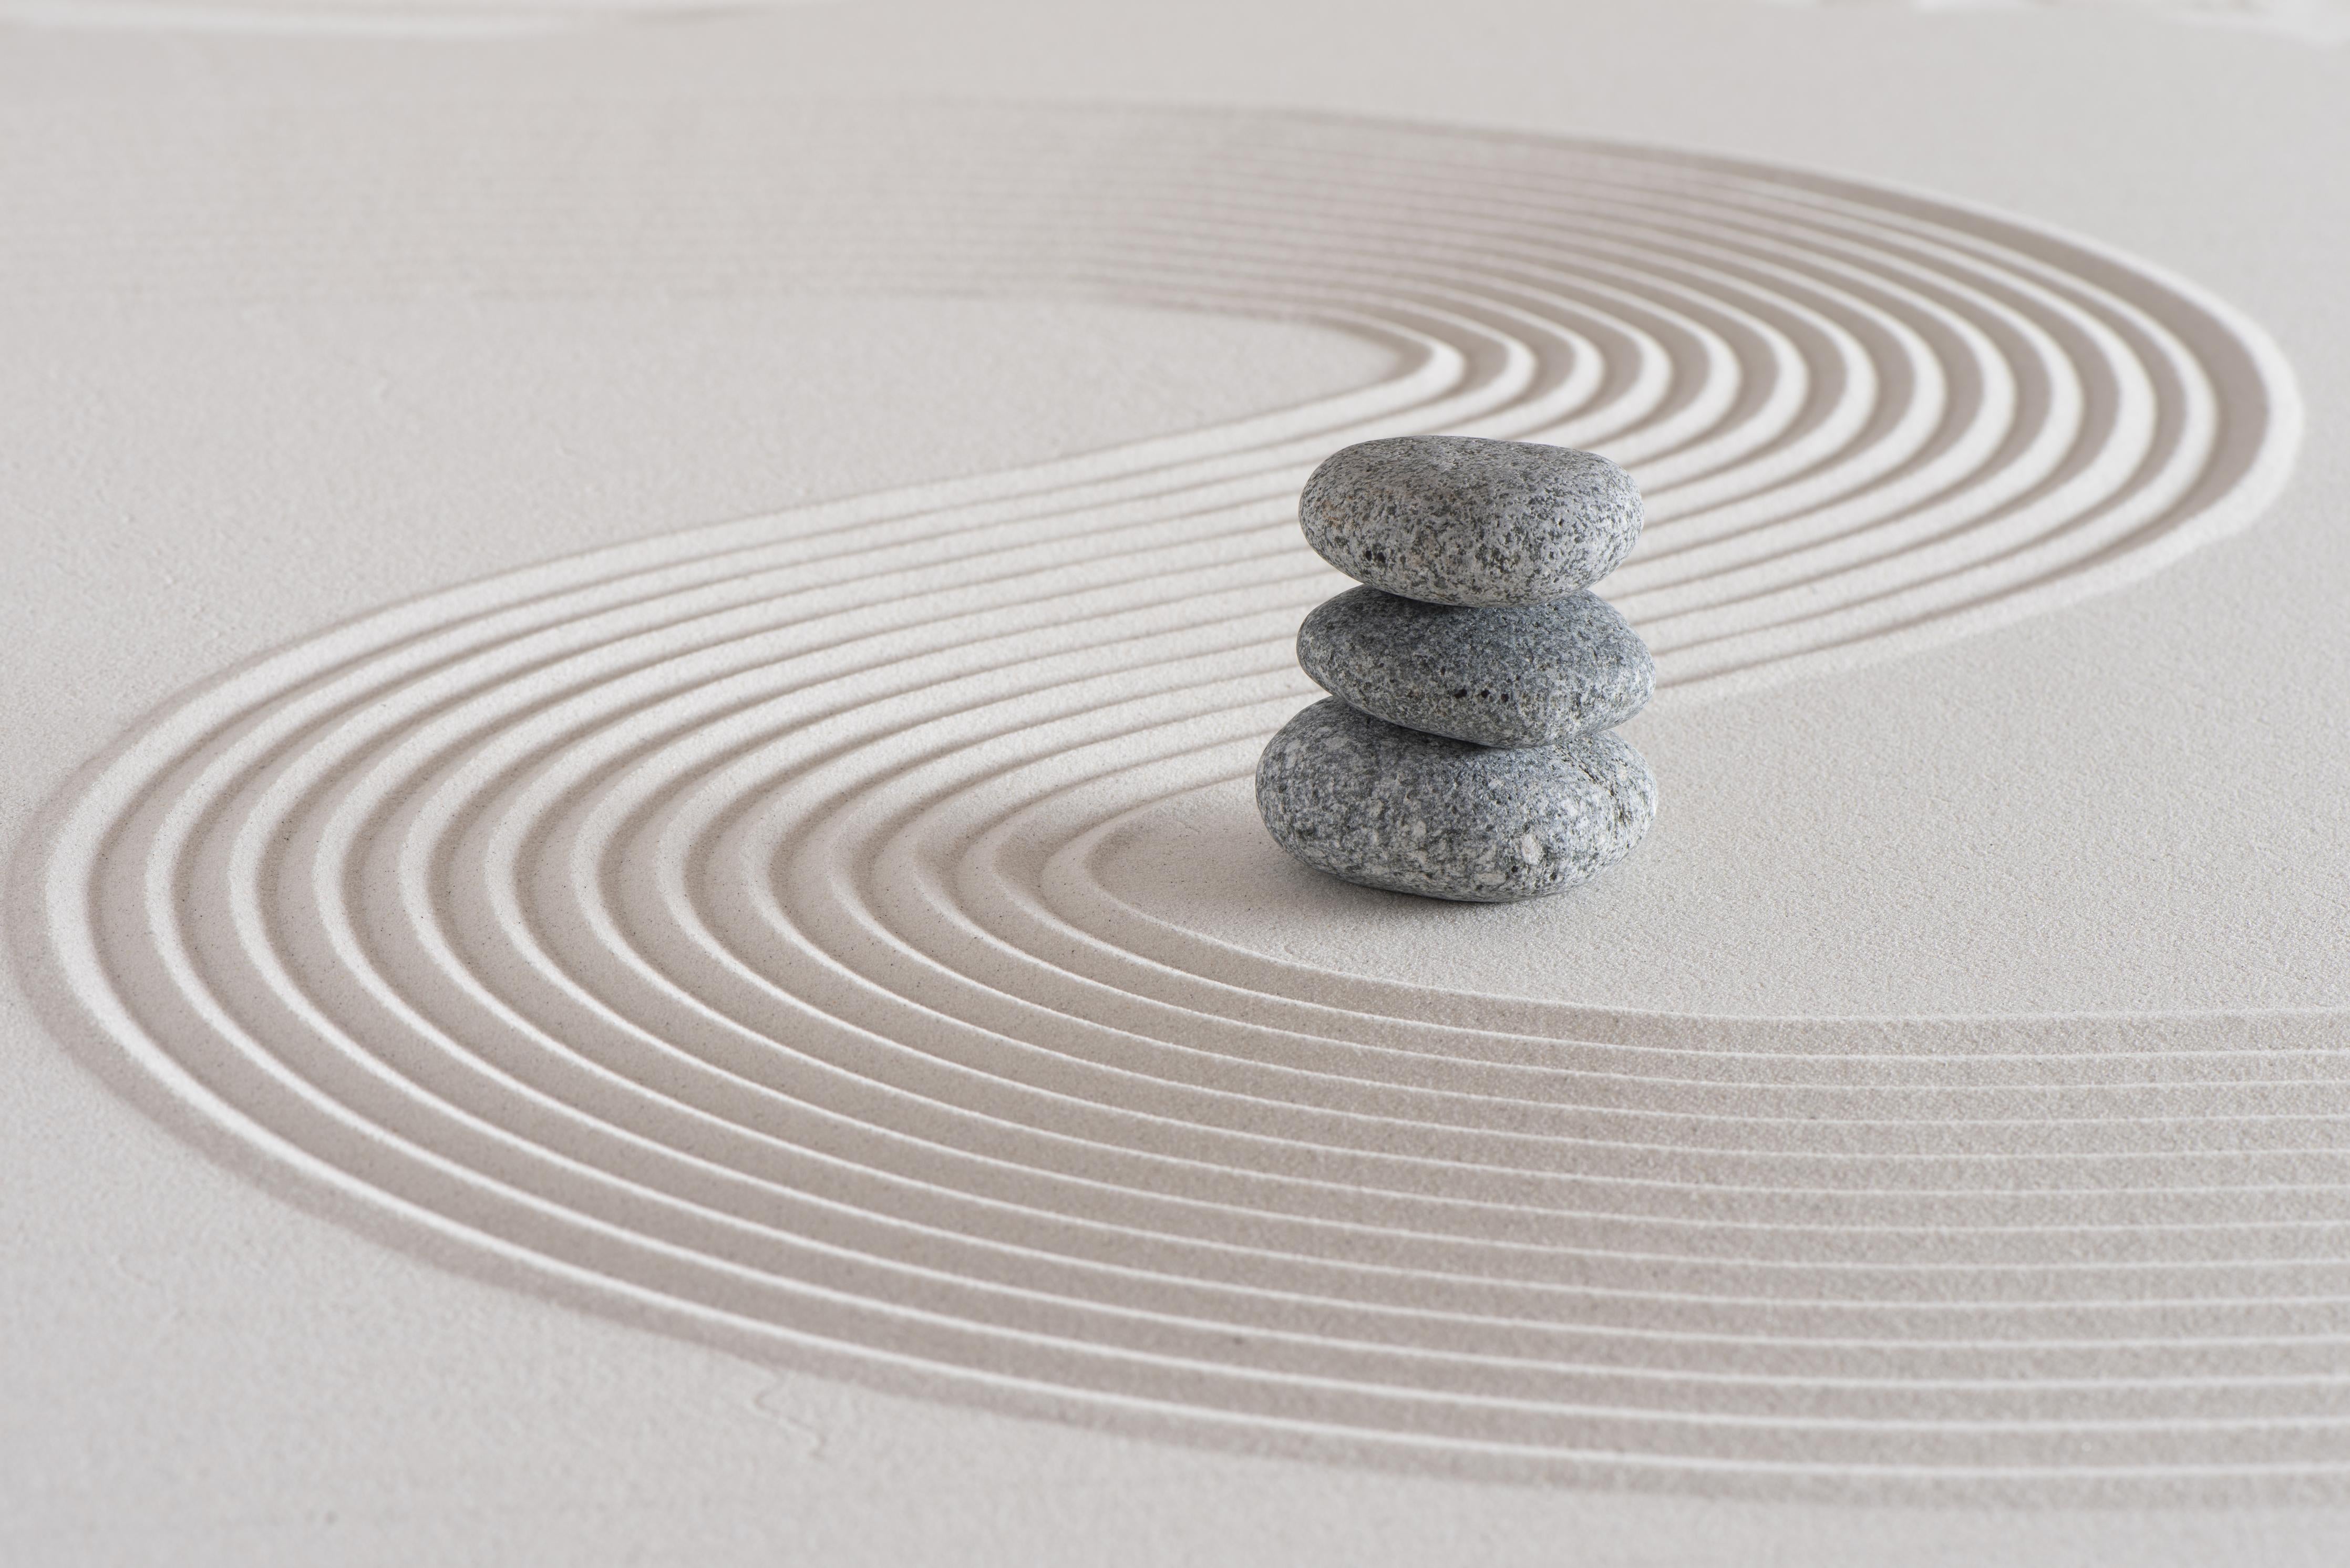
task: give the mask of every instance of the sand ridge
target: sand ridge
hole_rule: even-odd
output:
[[[1307,317],[1395,345],[1403,369],[1363,391],[1056,463],[656,537],[403,604],[223,677],[125,742],[65,811],[30,901],[55,981],[159,1098],[402,1220],[783,1355],[817,1348],[936,1389],[1451,1468],[1535,1467],[1702,1484],[1747,1474],[1850,1486],[1995,1480],[2186,1487],[2337,1475],[2343,1458],[2324,1350],[2342,1332],[2334,1019],[1742,1022],[1546,1006],[1303,969],[1158,923],[1101,890],[1092,857],[1138,811],[1245,775],[1265,734],[1305,699],[1287,639],[1335,579],[1304,551],[1288,508],[1312,462],[1346,441],[1424,429],[1568,442],[1623,461],[1650,496],[1650,535],[1607,590],[1657,648],[1665,702],[1715,697],[1886,658],[2123,583],[2254,519],[2291,462],[2299,424],[2291,376],[2255,329],[2188,286],[2096,248],[1929,198],[1667,152],[1273,115],[965,109],[951,159],[874,202],[794,255],[810,287],[983,288]]]

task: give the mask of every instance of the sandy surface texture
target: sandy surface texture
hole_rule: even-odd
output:
[[[0,298],[10,682],[5,1133],[5,1553],[26,1562],[816,1562],[1149,1560],[1541,1563],[1570,1534],[1598,1562],[2331,1562],[2350,1529],[2350,877],[2346,464],[2347,53],[2279,30],[2181,27],[2128,5],[1970,10],[1668,0],[1424,16],[1259,6],[1114,19],[1086,8],[831,4],[699,15],[359,9],[0,15]],[[1640,481],[1648,531],[1602,591],[1656,649],[1658,698],[1629,727],[1663,802],[1642,852],[1589,888],[1522,907],[1440,906],[1319,878],[1267,840],[1247,792],[1265,737],[1319,694],[1294,663],[1298,620],[1344,584],[1298,535],[1298,486],[1339,445],[1438,431],[1589,447]]]

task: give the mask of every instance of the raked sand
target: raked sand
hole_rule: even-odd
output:
[[[2039,1552],[2324,1548],[2346,1473],[2343,847],[2341,465],[2323,439],[2345,401],[2324,242],[2350,222],[2324,177],[2338,52],[2107,11],[1987,17],[1690,5],[1492,17],[1438,59],[1376,16],[1346,38],[1030,16],[979,38],[861,5],[504,40],[357,42],[138,29],[25,31],[11,298],[33,349],[7,395],[33,432],[8,497],[31,568],[10,607],[30,667],[12,772],[19,1195],[24,1551],[45,1562],[190,1540],[223,1561],[332,1551],[579,1559],[577,1499],[600,1499],[596,1546],[754,1556],[798,1535],[887,1560],[967,1532],[1016,1561],[1071,1559],[1161,1504],[1168,1556],[1407,1558],[1536,1559],[1568,1527],[1617,1555]],[[1634,728],[1665,801],[1651,845],[1590,890],[1509,910],[1419,904],[1314,878],[1263,839],[1244,784],[1263,737],[1311,697],[1287,641],[1337,583],[1294,527],[1304,473],[1347,441],[1439,429],[1590,446],[1641,479],[1649,533],[1604,589],[1658,649],[1659,700]],[[606,1411],[587,1436],[534,1367],[562,1364]],[[1316,57],[1313,91],[1261,73]],[[1513,28],[1565,64],[1529,73]]]

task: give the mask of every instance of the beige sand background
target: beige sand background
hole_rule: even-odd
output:
[[[2267,328],[2296,371],[2314,437],[2264,519],[2125,587],[1941,647],[1710,701],[1664,701],[1637,732],[1669,789],[1668,825],[1619,879],[1504,938],[1291,880],[1213,792],[1108,844],[1098,884],[1167,926],[1324,973],[1636,1012],[1810,1018],[2047,1015],[2165,1013],[2191,1046],[2200,1014],[2279,1011],[2304,1085],[2269,1105],[2296,1136],[2233,1151],[2314,1150],[2264,1216],[2294,1237],[2279,1268],[2244,1267],[2250,1296],[2309,1303],[2294,1348],[2273,1352],[2297,1464],[2324,1471],[2343,1373],[2332,1317],[2330,1012],[2344,1005],[2344,463],[2327,434],[2343,414],[2344,55],[2287,36],[2190,27],[2126,8],[1937,15],[1680,4],[1398,14],[1212,8],[1175,18],[842,5],[464,41],[23,26],[6,34],[10,616],[9,834],[144,712],[192,682],[355,615],[498,570],[796,504],[998,471],[1359,391],[1398,373],[1393,348],[1311,321],[1058,298],[794,297],[731,250],[663,226],[681,182],[722,213],[786,138],[712,161],[706,127],[765,124],[774,105],[901,99],[1005,101],[1298,109],[1660,143],[1876,179],[2051,223],[2189,277]],[[9,1552],[30,1561],[897,1560],[949,1553],[1094,1562],[1109,1538],[1165,1559],[1556,1561],[1564,1539],[1604,1561],[1976,1561],[2330,1560],[2345,1523],[2319,1500],[2155,1490],[2099,1509],[1986,1499],[1951,1507],[1517,1485],[1232,1451],[887,1392],[713,1349],[444,1268],[327,1220],[188,1147],[105,1085],[9,992]]]

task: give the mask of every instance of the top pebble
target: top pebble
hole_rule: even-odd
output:
[[[1301,495],[1299,521],[1309,544],[1332,566],[1370,587],[1421,602],[1461,606],[1532,606],[1564,598],[1609,573],[1628,554],[1642,530],[1642,508],[1637,487],[1620,468],[1596,454],[1562,447],[1459,436],[1411,436],[1367,441],[1344,448],[1317,467]]]

